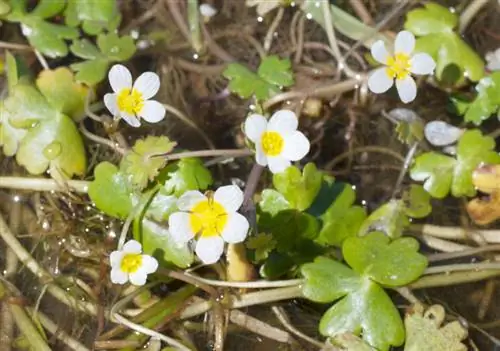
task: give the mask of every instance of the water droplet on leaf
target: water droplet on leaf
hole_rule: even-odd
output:
[[[45,147],[43,151],[44,156],[49,160],[53,160],[57,158],[61,153],[62,151],[62,147],[61,143],[55,141]]]

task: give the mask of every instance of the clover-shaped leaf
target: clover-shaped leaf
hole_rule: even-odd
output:
[[[445,318],[445,309],[440,305],[432,305],[426,311],[422,305],[418,304],[412,307],[411,311],[407,313],[405,317],[406,341],[404,351],[418,351],[422,350],[435,351],[439,351],[443,350],[450,351],[466,351],[468,348],[461,342],[467,337],[468,333],[466,329],[461,325],[459,321],[454,321],[443,325]]]
[[[321,217],[323,221],[323,227],[315,241],[323,245],[331,245],[340,246],[344,240],[348,237],[357,235],[363,222],[366,217],[366,212],[364,208],[360,206],[353,206],[355,199],[355,193],[350,184],[343,183],[339,183],[342,189],[331,205]]]
[[[161,188],[158,192],[153,198],[150,204],[147,209],[145,216],[154,220],[158,222],[167,222],[169,215],[177,210],[177,198],[174,196],[165,194],[164,188]]]
[[[77,72],[76,79],[89,85],[94,85],[105,79],[109,66],[114,62],[122,62],[127,60],[132,57],[136,50],[133,38],[129,36],[120,37],[115,33],[110,33],[106,34],[99,34],[97,37],[97,47],[87,39],[75,40],[70,48],[71,52],[75,55],[86,60],[82,62],[69,65],[73,70]]]
[[[488,136],[483,136],[479,130],[468,130],[461,137],[458,142],[456,159],[436,152],[427,152],[417,157],[410,173],[412,179],[419,181],[424,181],[424,189],[434,197],[439,198],[443,198],[451,191],[452,195],[456,197],[465,196],[474,196],[476,192],[472,183],[472,173],[477,166],[481,163],[485,163],[496,164],[500,163],[500,156],[494,151],[495,145],[494,139]]]
[[[111,216],[123,219],[127,217],[138,201],[138,197],[135,193],[132,185],[128,176],[120,171],[116,166],[108,162],[103,162],[98,164],[94,171],[94,179],[89,186],[88,192],[91,199],[98,209]]]
[[[7,20],[13,22],[20,22],[23,33],[27,38],[31,45],[45,55],[53,58],[66,56],[68,53],[68,48],[65,39],[76,39],[79,34],[77,29],[58,24],[54,24],[46,21],[46,19],[54,16],[60,13],[64,8],[66,4],[66,0],[41,0],[33,10],[28,13],[26,1],[11,1],[12,11],[5,16]]]
[[[396,131],[398,139],[402,142],[409,145],[413,144],[422,140],[424,136],[424,123],[421,117],[414,111],[410,109],[404,108],[395,108],[386,115],[392,122],[396,124]]]
[[[45,97],[51,106],[58,111],[63,113],[71,117],[77,121],[84,117],[84,114],[86,99],[88,92],[88,88],[75,82],[73,73],[65,67],[61,67],[55,70],[45,70],[40,73],[36,81],[36,85],[40,91]]]
[[[120,166],[123,171],[130,176],[131,182],[140,189],[142,189],[146,187],[149,181],[152,181],[158,175],[160,170],[166,165],[167,159],[163,155],[172,151],[176,144],[175,142],[170,141],[168,137],[164,136],[149,136],[144,139],[139,139],[134,145],[131,151],[128,152],[124,157]]]
[[[359,274],[368,277],[381,284],[392,287],[402,286],[418,278],[423,272],[427,265],[427,259],[418,252],[419,246],[418,241],[411,237],[400,238],[392,241],[389,237],[380,232],[374,232],[362,237],[351,237],[346,239],[343,244],[342,251],[346,262]]]
[[[229,87],[230,91],[237,94],[243,98],[248,98],[253,95],[259,100],[264,100],[280,92],[282,87],[286,87],[290,86],[294,83],[293,74],[291,70],[291,64],[288,59],[282,60],[275,56],[267,56],[261,63],[256,74],[244,66],[238,63],[230,63],[223,73],[223,76],[230,80]]]
[[[283,210],[290,209],[290,204],[282,194],[275,190],[271,189],[264,189],[261,194],[261,199],[259,203],[259,209],[264,212],[266,212],[273,216],[279,212]]]
[[[269,254],[276,246],[276,241],[271,234],[263,233],[258,233],[257,235],[250,237],[247,241],[246,245],[248,249],[254,250],[254,257],[256,262],[262,261],[268,258]]]
[[[475,88],[478,94],[474,100],[468,104],[462,105],[465,107],[461,109],[456,109],[463,115],[466,122],[471,122],[479,126],[483,121],[487,119],[499,109],[500,103],[500,71],[496,71],[490,75],[481,79]],[[459,106],[464,103],[457,99],[454,99],[455,106]]]
[[[404,342],[404,333],[403,324],[396,308],[385,292],[379,285],[367,278],[360,275],[344,265],[331,259],[323,257],[319,257],[312,263],[303,264],[301,271],[305,279],[303,287],[303,293],[305,297],[313,301],[326,303],[338,300],[323,316],[320,322],[320,331],[323,335],[332,337],[349,332],[356,334],[362,333],[363,339],[370,345],[378,350],[387,351],[391,345],[398,346]]]
[[[188,243],[179,245],[171,236],[167,228],[146,218],[141,221],[141,225],[140,226],[137,219],[134,225],[134,239],[142,243],[143,251],[145,253],[155,257],[164,265],[174,265],[180,268],[188,268],[194,260],[194,256],[192,251],[189,247]]]
[[[35,87],[24,82],[21,82],[12,88],[4,102],[4,108],[10,113],[9,120],[12,126],[16,128],[29,128],[43,120],[50,119],[53,117],[56,111],[50,105],[45,98]]]
[[[19,145],[21,141],[25,136],[27,132],[25,129],[15,128],[10,124],[11,115],[9,111],[5,108],[3,101],[0,101],[0,146],[3,146],[3,151],[6,156],[11,156],[15,155],[18,149]]]
[[[196,158],[184,158],[175,163],[170,164],[161,172],[166,175],[166,179],[164,186],[167,193],[177,196],[181,196],[186,190],[206,190],[213,182],[212,176],[209,170],[205,167],[200,159]]]
[[[432,2],[425,3],[425,8],[417,8],[407,13],[407,18],[405,24],[405,28],[417,36],[416,47],[415,51],[428,53],[436,62],[436,75],[441,81],[444,77],[444,72],[448,65],[456,65],[471,81],[477,81],[483,77],[484,73],[484,64],[482,60],[474,50],[464,42],[460,35],[453,31],[458,22],[458,16],[447,8]]]
[[[98,34],[105,28],[111,31],[116,30],[120,20],[118,12],[117,4],[116,0],[79,0],[77,1],[68,1],[68,2],[65,12],[65,23],[72,27],[77,27],[82,21],[82,28],[87,34],[94,35]]]
[[[304,168],[302,172],[295,166],[288,167],[284,172],[278,173],[273,175],[273,185],[285,198],[289,203],[291,207],[301,211],[303,211],[310,207],[320,190],[322,182],[323,176],[322,172],[318,171],[316,167],[313,163],[308,163]]]
[[[430,196],[428,192],[421,186],[416,184],[411,184],[409,190],[404,193],[402,198],[405,205],[405,214],[413,218],[422,218],[428,216],[432,209],[430,202]]]

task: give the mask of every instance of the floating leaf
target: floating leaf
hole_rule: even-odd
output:
[[[17,22],[21,24],[22,32],[26,37],[31,45],[45,55],[51,57],[65,57],[68,53],[68,48],[65,39],[76,39],[79,34],[77,29],[58,24],[48,23],[45,19],[55,16],[65,8],[66,0],[40,0],[35,8],[28,14],[25,1],[17,1],[11,2],[12,10],[5,18],[9,21],[13,22]]]
[[[434,146],[444,146],[452,144],[456,142],[460,138],[464,131],[443,121],[431,121],[425,125],[425,129],[424,131],[426,139]]]
[[[404,192],[402,199],[405,205],[405,209],[404,210],[405,214],[413,218],[421,218],[425,217],[431,213],[432,207],[430,203],[430,196],[428,192],[421,186],[416,184],[411,184],[409,191]]]
[[[417,240],[410,237],[400,238],[392,241],[389,237],[380,232],[374,232],[362,237],[350,237],[345,240],[342,248],[342,252],[347,263],[359,274],[369,278],[383,285],[392,287],[403,286],[417,279],[424,271],[427,265],[427,261],[426,257],[419,253],[419,245]]]
[[[113,217],[125,219],[132,210],[137,201],[137,197],[134,192],[133,188],[127,176],[118,170],[116,166],[108,162],[102,162],[94,169],[94,175],[95,179],[90,183],[88,192],[91,199],[98,209]]]
[[[229,64],[223,73],[224,77],[230,80],[229,87],[230,91],[239,95],[243,98],[248,98],[254,94],[258,100],[264,100],[280,92],[282,87],[292,86],[293,82],[293,74],[291,70],[291,64],[289,60],[281,60],[276,56],[267,56],[261,63],[256,74],[244,66],[238,63],[233,63]]]
[[[19,145],[21,141],[25,136],[27,132],[25,129],[21,129],[15,128],[10,124],[11,115],[9,111],[4,107],[4,103],[2,100],[0,103],[0,146],[3,146],[3,151],[6,156],[11,156],[15,155],[18,149]]]
[[[180,268],[186,268],[190,266],[194,260],[194,256],[187,243],[179,245],[178,243],[174,241],[166,227],[147,219],[143,219],[140,228],[138,223],[134,223],[134,239],[142,243],[143,251],[145,253],[155,257],[164,265],[174,265]]]
[[[111,31],[116,30],[120,20],[116,0],[80,0],[76,1],[68,1],[68,2],[65,12],[65,23],[70,26],[75,27],[79,25],[82,21],[82,28],[87,34],[94,35],[98,34],[105,28]]]
[[[325,257],[318,257],[314,262],[303,265],[301,271],[305,279],[303,287],[303,293],[305,297],[313,301],[326,303],[338,300],[323,316],[320,322],[320,331],[323,335],[332,337],[349,332],[356,334],[362,333],[363,339],[370,345],[378,350],[387,351],[391,345],[398,346],[404,342],[404,333],[403,324],[396,308],[383,289],[373,282],[340,263]]]
[[[467,130],[459,140],[457,148],[457,154],[456,158],[440,154],[436,152],[427,152],[417,157],[410,173],[413,180],[420,181],[424,181],[424,189],[434,197],[439,198],[443,198],[451,191],[452,195],[456,197],[465,196],[474,196],[476,192],[472,183],[472,171],[481,163],[488,163],[495,164],[500,163],[500,156],[494,151],[495,145],[494,139],[488,136],[483,136],[479,130]]]
[[[330,245],[341,246],[342,242],[348,237],[357,235],[363,222],[366,217],[366,212],[364,208],[360,206],[353,206],[355,199],[355,193],[350,184],[341,183],[342,191],[337,197],[321,218],[323,221],[323,227],[315,241],[323,245]]]
[[[500,218],[500,166],[488,165],[480,165],[473,173],[473,184],[478,190],[489,195],[471,200],[467,205],[466,209],[470,217],[476,224],[483,225],[489,224]]]
[[[395,108],[388,113],[387,117],[396,124],[396,132],[398,136],[398,140],[409,145],[413,144],[416,142],[423,140],[424,134],[424,125],[423,121],[417,113],[410,109],[404,108]]]
[[[471,47],[464,42],[460,35],[453,31],[458,23],[458,15],[452,12],[447,8],[432,2],[425,3],[425,8],[418,8],[408,12],[404,27],[417,36],[415,51],[428,53],[436,62],[436,77],[441,80],[444,78],[445,69],[450,65],[456,65],[466,77],[473,81],[477,81],[484,76],[484,64],[481,58]]]
[[[264,189],[261,194],[261,199],[259,203],[259,208],[261,211],[269,213],[272,216],[276,215],[279,212],[283,210],[290,209],[290,205],[283,195],[277,191],[272,189]]]
[[[323,176],[322,172],[317,170],[316,166],[312,163],[308,163],[304,168],[302,172],[295,166],[288,167],[284,172],[278,173],[273,175],[273,185],[285,198],[289,203],[291,207],[301,211],[303,211],[310,207],[318,193],[321,187]]]
[[[400,200],[393,199],[384,204],[370,214],[364,222],[359,230],[360,234],[365,234],[371,231],[380,231],[392,238],[396,238],[401,236],[404,228],[409,225],[409,221],[408,217],[405,213],[404,203]]]
[[[71,117],[76,121],[81,120],[85,115],[85,105],[88,92],[88,88],[75,82],[73,73],[65,67],[61,67],[55,70],[45,70],[40,73],[36,81],[37,87],[51,105],[58,111]]]
[[[177,196],[181,196],[186,190],[206,190],[213,182],[213,181],[210,171],[205,167],[200,159],[196,158],[183,158],[177,162],[167,165],[162,173],[165,173],[167,178],[164,185],[167,193]]]
[[[164,194],[165,189],[160,189],[160,191],[155,195],[147,209],[146,217],[151,218],[159,222],[167,222],[169,215],[177,210],[177,198],[174,196]]]
[[[131,151],[128,152],[124,157],[120,166],[123,171],[131,177],[131,182],[140,189],[146,188],[148,181],[152,181],[158,175],[160,170],[167,164],[167,158],[163,155],[171,152],[176,145],[176,143],[171,141],[167,136],[149,136],[144,139],[140,139],[136,141]]]
[[[73,70],[77,72],[76,79],[89,85],[95,85],[104,79],[107,73],[109,66],[114,62],[122,62],[127,60],[132,57],[136,50],[134,40],[129,36],[119,37],[116,33],[98,34],[97,41],[97,46],[86,39],[78,40],[74,41],[70,48],[71,52],[75,55],[86,60],[88,60],[70,65]]]
[[[250,237],[247,241],[246,245],[248,249],[254,250],[255,261],[258,262],[265,260],[269,255],[269,254],[276,246],[276,240],[274,240],[271,234],[262,233],[258,233],[257,235]]]
[[[56,112],[49,104],[43,95],[33,86],[23,82],[14,86],[6,100],[4,100],[4,108],[10,113],[9,120],[12,126],[16,128],[29,128],[44,120],[53,118]]]
[[[466,329],[461,325],[459,321],[454,321],[443,325],[445,318],[445,312],[443,307],[439,305],[430,306],[425,312],[422,305],[418,304],[413,306],[411,311],[405,315],[406,341],[404,351],[418,351],[422,350],[437,351],[443,350],[450,351],[466,351],[468,348],[462,342],[467,337],[468,333]]]

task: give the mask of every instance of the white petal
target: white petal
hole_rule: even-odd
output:
[[[385,46],[385,45],[384,41],[380,40],[378,40],[372,45],[371,50],[371,54],[376,61],[383,64],[387,64],[387,59],[388,59],[390,55]]]
[[[399,96],[402,102],[407,103],[408,103],[414,100],[416,96],[417,90],[416,84],[413,78],[409,75],[404,79],[400,79],[396,80],[396,85],[398,93]]]
[[[298,126],[298,119],[293,111],[287,110],[281,110],[274,113],[269,121],[267,130],[271,130],[278,131],[281,133],[291,132],[296,130]]]
[[[159,77],[156,73],[150,72],[145,72],[140,75],[134,83],[133,88],[140,92],[145,100],[149,99],[156,95],[160,87],[160,81]]]
[[[125,253],[127,253],[140,254],[142,251],[142,247],[140,243],[138,241],[134,240],[131,240],[124,244],[122,251]]]
[[[134,285],[139,286],[141,286],[145,284],[147,279],[147,274],[143,271],[141,270],[139,270],[135,272],[130,274],[129,275],[130,282]]]
[[[394,50],[395,54],[402,53],[404,53],[410,55],[413,51],[415,47],[415,38],[413,34],[411,32],[407,31],[400,31],[396,37]]]
[[[112,88],[115,93],[119,93],[123,89],[128,89],[132,88],[132,76],[129,70],[124,66],[119,64],[115,64],[110,70],[108,74],[108,78]]]
[[[199,7],[200,14],[205,17],[212,17],[217,14],[217,10],[212,6],[209,4],[201,4]]]
[[[228,219],[226,225],[221,234],[221,235],[225,242],[230,243],[238,243],[244,241],[247,235],[249,228],[249,223],[247,219],[242,215],[238,213],[232,213],[228,215]]]
[[[123,112],[120,112],[120,117],[128,124],[133,127],[140,127],[141,123],[139,119],[134,115]]]
[[[257,143],[260,139],[262,134],[266,131],[268,122],[264,116],[256,114],[253,114],[246,118],[244,128],[244,133],[252,142]]]
[[[169,216],[168,222],[169,224],[169,231],[172,238],[176,243],[181,244],[185,244],[195,236],[191,228],[190,221],[190,214],[185,212],[175,212]]]
[[[292,161],[296,161],[300,160],[307,155],[310,149],[310,143],[306,136],[302,132],[296,131],[292,133],[285,136],[284,141],[284,148],[281,154],[284,158]]]
[[[368,80],[368,87],[372,92],[377,94],[386,92],[393,84],[393,80],[387,73],[387,68],[383,67],[385,68],[380,68],[375,70],[370,76]]]
[[[223,252],[224,248],[224,240],[219,236],[213,236],[209,237],[202,237],[197,241],[195,251],[197,255],[204,264],[212,264],[218,261]]]
[[[256,152],[255,157],[256,155],[256,163],[262,166],[267,166],[268,162],[268,161],[267,157],[263,151],[262,147],[260,143],[256,144]]]
[[[145,101],[144,106],[138,114],[141,117],[145,120],[150,123],[156,123],[160,121],[165,118],[166,110],[162,104],[158,102],[153,100],[148,100],[150,101]]]
[[[112,93],[108,93],[104,95],[104,103],[106,107],[111,113],[113,117],[119,115],[119,111],[117,103],[117,94]]]
[[[115,284],[125,284],[128,280],[128,274],[122,271],[118,268],[113,268],[110,274],[111,282]]]
[[[110,254],[109,258],[110,262],[110,266],[113,268],[119,268],[121,264],[122,259],[125,254],[123,251],[114,251]]]
[[[283,172],[284,171],[291,165],[291,162],[287,159],[282,156],[278,156],[276,157],[268,157],[268,163],[270,171],[274,174]]]
[[[191,191],[186,191],[177,201],[177,207],[182,211],[190,211],[192,208],[194,206],[201,201],[206,200],[207,200],[206,196],[201,193],[201,192],[193,190],[189,190]]]
[[[436,64],[432,57],[426,53],[416,53],[412,58],[410,62],[411,65],[410,70],[412,73],[422,75],[432,74],[436,66]]]
[[[234,185],[228,185],[220,187],[215,191],[214,196],[214,200],[218,202],[225,208],[226,212],[236,212],[241,206],[243,202],[243,192],[238,186]]]
[[[145,273],[150,274],[155,272],[158,268],[158,261],[153,257],[149,255],[142,255],[142,265],[140,269],[144,271]]]

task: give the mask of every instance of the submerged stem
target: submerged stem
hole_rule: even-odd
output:
[[[87,193],[90,182],[86,181],[72,180],[67,180],[63,183],[57,181],[53,179],[41,178],[13,177],[5,176],[7,177],[0,177],[0,188],[4,188],[37,191],[70,191],[70,190],[82,193]]]

